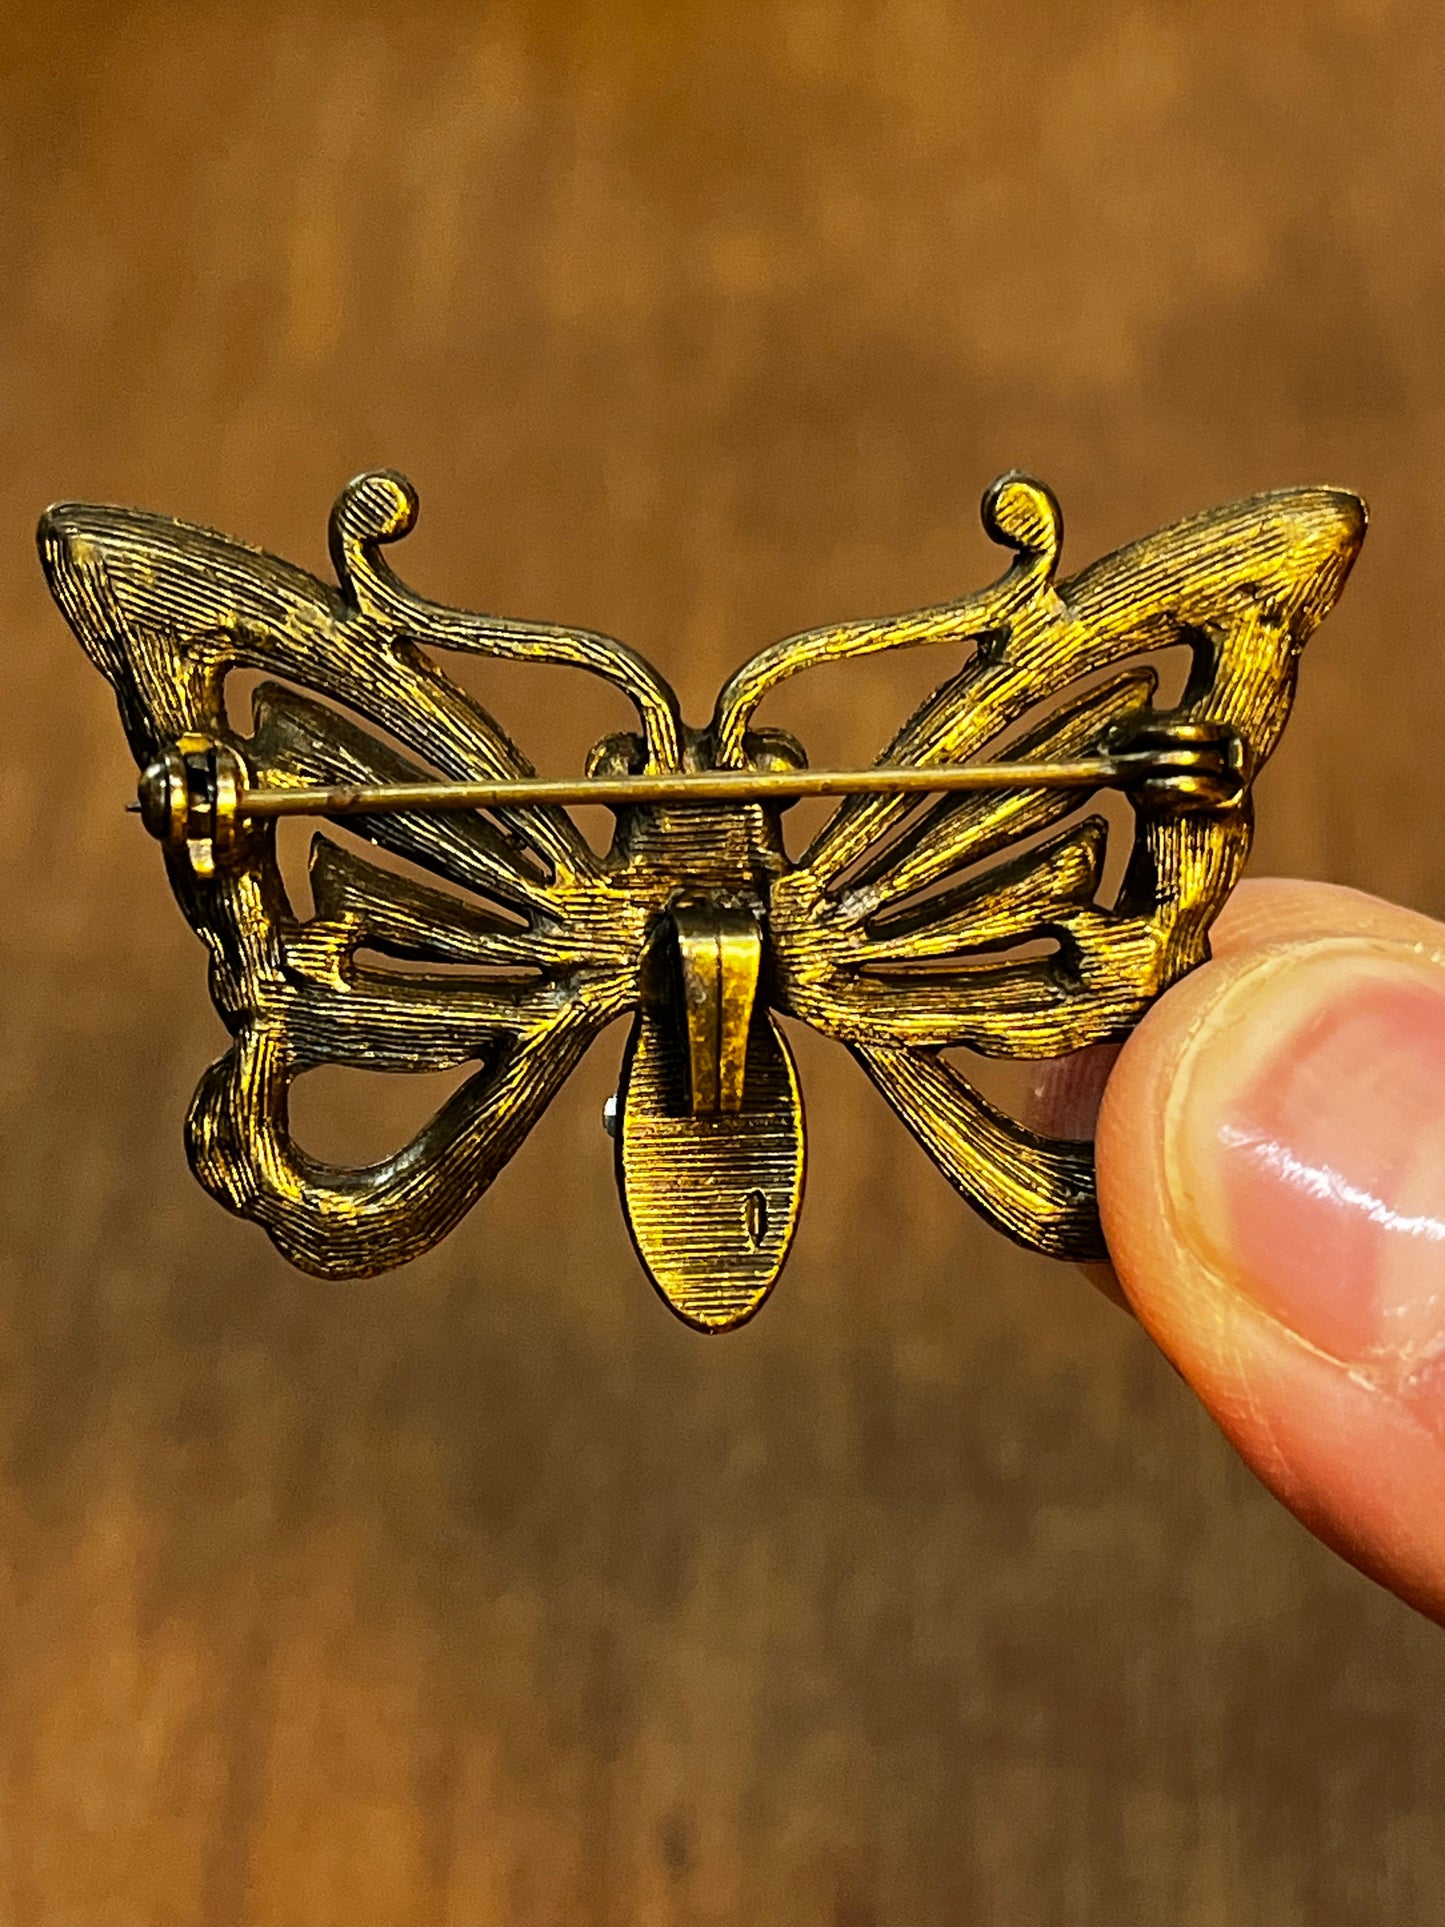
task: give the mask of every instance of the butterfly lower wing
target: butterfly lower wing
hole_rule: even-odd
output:
[[[1054,586],[1061,523],[1048,493],[1016,476],[996,486],[984,509],[992,532],[1017,552],[1002,583],[961,605],[839,632],[839,655],[934,640],[974,645],[966,665],[922,706],[885,752],[882,763],[1060,760],[1102,755],[1145,726],[1210,723],[1235,731],[1244,748],[1244,791],[1228,808],[1188,809],[1146,791],[1136,803],[1131,854],[1114,904],[1098,901],[1110,828],[1102,816],[1077,821],[1080,795],[1033,788],[943,797],[921,809],[908,797],[856,796],[842,805],[770,896],[779,1006],[848,1044],[910,1129],[969,1200],[1015,1238],[1061,1256],[1090,1257],[1102,1252],[1088,1147],[1039,1135],[988,1103],[941,1053],[955,1046],[996,1057],[1047,1058],[1122,1036],[1159,992],[1207,956],[1207,929],[1239,876],[1252,838],[1248,785],[1275,746],[1290,709],[1299,650],[1337,597],[1364,533],[1363,505],[1341,491],[1305,489],[1256,498],[1167,529]],[[1177,644],[1191,653],[1186,689],[1172,709],[1157,710],[1152,671],[1129,660]],[[819,657],[816,637],[769,651],[766,674],[734,679],[748,698]],[[730,720],[740,741],[748,717]]]
[[[212,995],[235,1041],[198,1087],[187,1138],[196,1175],[228,1207],[261,1223],[290,1260],[321,1275],[360,1276],[415,1257],[448,1231],[495,1177],[602,1027],[635,1002],[643,914],[604,870],[564,811],[529,808],[442,816],[403,812],[347,821],[376,846],[433,875],[446,889],[412,881],[318,836],[311,852],[312,915],[293,910],[276,859],[274,824],[252,829],[241,861],[201,876],[183,855],[167,862],[180,907],[210,950]],[[226,538],[162,518],[103,508],[58,508],[41,523],[41,551],[53,592],[84,647],[112,682],[138,764],[189,735],[230,745],[265,784],[397,782],[440,773],[456,780],[523,777],[532,771],[488,714],[435,667],[418,640],[608,671],[632,695],[650,672],[605,637],[488,622],[420,602],[379,567],[374,547],[410,526],[396,479],[368,477],[342,495],[332,526],[342,590]],[[426,1126],[396,1155],[361,1169],[339,1168],[310,1157],[292,1140],[287,1117],[295,1078],[326,1064],[393,1072],[475,1068]],[[239,736],[225,720],[225,680],[238,667],[285,679],[256,691],[254,735]],[[671,699],[659,684],[642,698],[664,712]]]

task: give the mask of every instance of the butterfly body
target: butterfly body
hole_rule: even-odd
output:
[[[701,1330],[722,1331],[752,1315],[777,1279],[791,1243],[803,1195],[804,1133],[801,1096],[790,1050],[766,1007],[774,987],[767,935],[772,884],[788,867],[778,807],[745,802],[664,804],[619,811],[608,867],[650,905],[639,975],[639,1004],[624,1055],[615,1108],[616,1167],[626,1220],[649,1275],[669,1306]],[[634,772],[646,761],[646,743],[633,735],[600,743],[587,762],[592,775]],[[749,744],[750,757],[764,769],[803,761],[797,746],[774,733]],[[693,773],[715,768],[711,735],[685,729],[682,762]]]
[[[1299,650],[1337,597],[1364,533],[1364,507],[1345,491],[1307,488],[1258,497],[1174,526],[1058,583],[1061,518],[1047,489],[1005,476],[984,497],[985,528],[1012,556],[1000,580],[970,597],[910,615],[815,630],[767,648],[731,677],[705,730],[686,728],[671,690],[634,651],[593,632],[474,615],[417,597],[382,556],[416,518],[411,485],[386,472],[360,477],[338,499],[330,528],[336,587],[215,533],[128,510],[66,505],[41,521],[41,553],[56,601],[116,695],[178,902],[210,952],[212,994],[233,1041],[197,1089],[187,1131],[193,1169],[223,1204],[263,1225],[287,1258],[318,1275],[355,1277],[406,1261],[439,1239],[486,1189],[603,1028],[629,1016],[614,1135],[619,1187],[638,1253],[669,1305],[701,1330],[728,1329],[754,1312],[780,1272],[799,1213],[804,1161],[802,1099],[779,1013],[842,1042],[964,1198],[1017,1240],[1060,1257],[1101,1254],[1089,1146],[1044,1136],[983,1099],[954,1054],[1041,1059],[1122,1037],[1160,991],[1207,955],[1207,928],[1241,870],[1251,837],[1250,786],[1289,714]],[[777,792],[805,760],[791,739],[756,726],[757,706],[788,676],[883,649],[952,645],[944,681],[804,849],[789,854]],[[611,849],[596,853],[489,714],[438,667],[447,652],[565,664],[603,676],[633,702],[639,729],[597,745],[584,782],[618,811]],[[295,1079],[326,1063],[390,1072],[469,1068],[468,1078],[409,1145],[354,1171],[315,1160],[291,1136],[288,1098]],[[321,832],[311,846],[309,908],[293,902],[276,863],[275,822],[288,793],[392,862]],[[1105,771],[1141,743],[1167,751],[1130,790],[1130,828],[1099,813],[1090,794],[1044,781],[1053,770]],[[1019,780],[927,794],[933,776],[989,759]],[[248,732],[229,719],[225,683],[234,669],[260,670]],[[1172,647],[1187,657],[1183,692],[1164,703],[1152,654]],[[1111,883],[1106,858],[1120,836],[1128,850]],[[446,789],[491,800],[451,808]]]

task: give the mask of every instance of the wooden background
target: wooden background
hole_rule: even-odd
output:
[[[740,656],[787,629],[959,593],[994,572],[975,506],[997,469],[1028,465],[1062,495],[1074,564],[1179,515],[1258,487],[1329,479],[1367,492],[1377,521],[1350,595],[1312,651],[1291,736],[1264,783],[1258,869],[1330,876],[1445,913],[1439,790],[1445,501],[1444,15],[1426,1],[749,0],[77,4],[0,22],[0,634],[3,638],[3,1302],[0,1319],[0,1915],[4,1927],[658,1927],[1438,1923],[1445,1880],[1445,1641],[1316,1546],[1252,1483],[1139,1332],[1068,1271],[1015,1253],[973,1221],[838,1051],[803,1050],[815,1155],[797,1255],[771,1305],[746,1333],[706,1344],[667,1318],[629,1255],[598,1117],[621,1040],[610,1036],[465,1228],[408,1272],[350,1289],[308,1282],[200,1194],[183,1167],[182,1108],[221,1035],[154,850],[119,808],[132,778],[109,698],[46,601],[30,547],[35,512],[57,495],[128,501],[223,526],[318,567],[334,490],[364,464],[404,466],[424,495],[407,573],[445,600],[602,626],[651,653],[700,717]],[[917,689],[893,662],[820,676],[788,715],[820,757],[874,754]],[[565,677],[510,671],[484,684],[544,768],[572,769],[616,712]],[[428,1093],[321,1089],[309,1119],[319,1146],[376,1152],[430,1108]]]

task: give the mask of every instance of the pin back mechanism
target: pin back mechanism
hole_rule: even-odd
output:
[[[1147,722],[1102,755],[1071,762],[880,765],[865,770],[719,769],[554,780],[549,778],[356,786],[254,786],[244,756],[231,743],[190,734],[165,747],[138,780],[138,811],[147,830],[174,856],[188,855],[195,875],[208,878],[242,860],[249,833],[262,820],[293,815],[337,817],[394,812],[598,805],[621,809],[674,803],[770,803],[782,808],[805,797],[918,794],[1033,788],[1125,791],[1140,811],[1162,814],[1229,809],[1240,800],[1247,777],[1246,747],[1236,732],[1222,723]]]

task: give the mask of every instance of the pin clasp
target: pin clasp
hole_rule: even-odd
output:
[[[1181,722],[1165,721],[1137,728],[1113,749],[1118,762],[1138,771],[1126,790],[1138,809],[1170,816],[1188,810],[1210,811],[1227,809],[1239,802],[1247,777],[1245,745],[1238,733],[1227,725],[1214,722]]]
[[[230,745],[199,735],[185,735],[169,746],[141,774],[136,795],[143,824],[171,855],[187,858],[196,877],[211,878],[240,858],[249,826],[242,804],[250,785],[250,774],[243,756]]]

